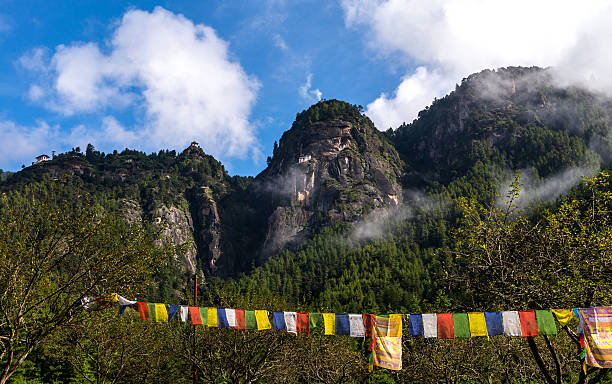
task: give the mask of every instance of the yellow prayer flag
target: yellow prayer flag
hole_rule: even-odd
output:
[[[323,313],[324,323],[324,334],[327,335],[334,335],[335,333],[335,314],[333,313]]]
[[[165,304],[156,303],[155,306],[155,310],[156,314],[155,316],[156,322],[168,322],[168,315]]]
[[[207,319],[208,327],[218,327],[217,308],[215,307],[208,307],[207,315]]]
[[[468,315],[469,324],[470,332],[471,337],[480,336],[488,336],[488,333],[486,325],[486,321],[485,316],[483,312],[469,312]]]
[[[119,301],[117,293],[112,293],[110,294],[104,298],[104,301],[117,302]]]
[[[389,332],[387,336],[392,337],[397,337],[401,338],[402,336],[402,315],[400,314],[391,314],[389,315],[390,323]]]
[[[265,310],[255,310],[255,315],[257,324],[257,328],[258,330],[262,330],[271,329],[271,324],[268,317],[268,312]]]
[[[562,326],[563,326],[567,325],[574,315],[572,310],[570,309],[552,309],[553,314],[556,316],[557,320],[560,324]]]

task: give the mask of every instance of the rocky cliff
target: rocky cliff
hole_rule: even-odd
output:
[[[256,200],[261,202],[266,231],[259,255],[260,262],[289,245],[298,243],[307,238],[320,227],[339,222],[356,222],[372,211],[396,207],[402,203],[402,187],[400,181],[405,166],[396,151],[388,141],[361,112],[358,107],[336,100],[321,101],[298,115],[290,130],[286,131],[281,138],[268,167],[256,177],[250,188]]]

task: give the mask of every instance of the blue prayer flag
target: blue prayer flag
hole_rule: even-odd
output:
[[[168,305],[168,322],[170,322],[174,316],[178,311],[180,307],[180,305]]]
[[[335,316],[335,334],[338,335],[350,335],[350,326],[349,315],[347,314],[336,313]]]
[[[488,335],[490,336],[503,335],[503,323],[502,316],[501,312],[485,312],[485,318]]]
[[[218,308],[217,310],[218,328],[220,328],[229,327],[229,323],[227,319],[226,313],[224,308]]]
[[[410,334],[414,336],[423,335],[423,326],[422,315],[420,314],[410,314],[409,316]]]
[[[574,317],[578,317],[579,322],[578,331],[578,335],[580,335],[584,334],[584,330],[583,321],[580,311],[578,308],[573,308],[574,316]]]
[[[275,329],[281,330],[285,329],[285,327],[284,312],[273,312],[273,321],[272,328]]]
[[[118,315],[121,316],[122,316],[125,310],[128,306],[129,305],[120,305]]]

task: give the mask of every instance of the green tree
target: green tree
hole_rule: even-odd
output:
[[[152,235],[142,228],[129,226],[119,217],[105,212],[100,206],[93,203],[89,195],[60,182],[48,184],[32,184],[19,191],[8,192],[0,197],[0,302],[0,383],[5,383],[25,361],[32,352],[58,330],[80,320],[84,313],[78,304],[81,300],[90,297],[103,297],[109,293],[116,291],[135,293],[142,291],[158,266],[163,263],[167,253],[155,246]]]

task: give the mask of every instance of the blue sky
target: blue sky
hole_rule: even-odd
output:
[[[322,97],[363,105],[379,129],[395,128],[404,121],[411,122],[418,111],[453,88],[461,78],[480,69],[512,65],[553,65],[573,81],[595,77],[604,91],[610,88],[612,60],[600,54],[610,40],[609,4],[594,1],[588,8],[571,2],[543,1],[534,6],[530,1],[494,2],[475,0],[344,0],[339,2],[314,0],[125,2],[113,1],[88,1],[60,2],[0,0],[0,169],[15,171],[41,153],[62,152],[92,142],[98,149],[107,152],[128,147],[149,152],[167,148],[181,150],[195,138],[206,151],[222,161],[231,174],[254,175],[261,171],[276,139],[289,128],[296,114]]]

